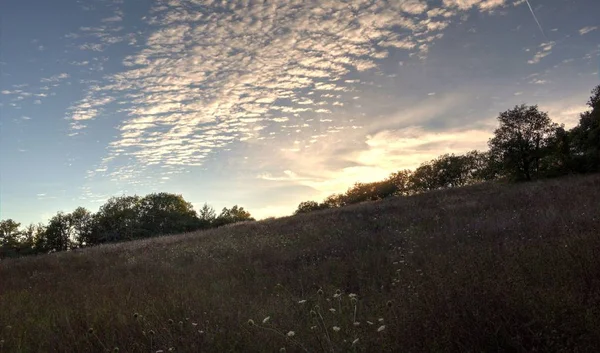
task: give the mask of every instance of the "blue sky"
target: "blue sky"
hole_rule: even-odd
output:
[[[570,126],[576,124],[592,89],[599,81],[600,27],[600,2],[593,0],[529,0],[495,0],[357,0],[351,1],[175,0],[133,1],[116,0],[3,0],[0,7],[0,219],[13,218],[24,223],[45,221],[58,210],[70,211],[80,205],[95,211],[109,196],[162,191],[180,193],[197,207],[206,202],[218,208],[240,204],[258,218],[291,214],[299,202],[346,190],[354,181],[376,181],[399,169],[411,168],[442,153],[461,153],[475,148],[485,149],[498,113],[521,103],[538,104],[555,121]]]

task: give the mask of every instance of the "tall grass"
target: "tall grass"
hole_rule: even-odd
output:
[[[113,352],[193,352],[197,351],[294,352],[452,351],[471,352],[491,351],[592,352],[600,346],[600,175],[513,185],[489,184],[362,204],[274,220],[238,225],[218,229],[0,262],[0,352]]]

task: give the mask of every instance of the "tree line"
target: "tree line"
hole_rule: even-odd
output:
[[[299,204],[295,213],[304,213],[368,201],[378,200],[392,196],[406,196],[444,188],[459,187],[488,181],[499,180],[515,182],[562,176],[568,174],[600,172],[600,85],[592,89],[592,95],[587,103],[591,110],[581,113],[578,125],[569,130],[553,122],[547,113],[540,111],[537,105],[531,106],[523,104],[501,113],[498,117],[499,124],[488,144],[489,149],[485,151],[474,150],[462,155],[445,154],[422,164],[414,170],[403,170],[393,173],[384,180],[368,183],[356,183],[344,193],[330,195],[321,202],[306,201]]]
[[[237,205],[230,208],[224,208],[218,215],[212,207],[205,203],[198,213],[194,209],[192,204],[184,200],[183,196],[164,192],[150,194],[143,197],[137,196],[127,196],[113,197],[103,204],[95,214],[82,207],[78,207],[71,213],[59,212],[49,220],[47,224],[32,224],[22,228],[20,223],[10,219],[0,221],[0,258],[2,258],[70,250],[107,243],[112,243],[169,234],[181,233],[211,228],[244,221],[254,221],[250,213]]]
[[[592,109],[580,114],[579,124],[570,130],[551,121],[547,113],[540,111],[537,106],[519,105],[498,115],[499,126],[488,143],[489,149],[485,151],[474,150],[462,155],[445,154],[422,164],[414,170],[401,170],[392,174],[384,180],[370,183],[356,183],[344,193],[331,195],[321,202],[309,201],[300,203],[295,213],[304,213],[368,201],[378,200],[392,196],[406,196],[439,189],[464,186],[493,180],[526,181],[577,173],[600,172],[600,85],[593,89],[588,105]],[[253,221],[252,215],[241,207],[224,208],[218,216],[215,210],[206,204],[197,212],[182,196],[168,193],[155,193],[144,196],[123,196],[110,198],[95,214],[80,206],[71,213],[59,212],[45,224],[32,224],[22,228],[20,223],[10,219],[0,221],[0,258],[68,250],[97,245],[212,228],[243,221]]]

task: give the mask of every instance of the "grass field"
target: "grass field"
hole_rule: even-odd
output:
[[[213,230],[0,262],[0,352],[170,352],[229,352],[278,352],[283,348],[288,352],[420,352],[424,351],[497,352],[595,352],[600,348],[600,175],[592,175],[513,185],[488,184],[380,201],[274,220],[236,225]]]

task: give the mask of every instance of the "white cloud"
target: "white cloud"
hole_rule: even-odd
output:
[[[538,63],[544,58],[552,53],[552,50],[556,43],[553,41],[549,41],[551,42],[546,42],[541,44],[533,58],[528,61],[529,64],[536,64]]]
[[[118,136],[108,147],[108,154],[95,173],[105,173],[116,179],[130,179],[134,168],[138,174],[145,167],[164,166],[167,170],[184,166],[201,166],[214,151],[227,149],[234,141],[265,141],[283,136],[294,139],[312,133],[307,143],[314,145],[344,130],[335,120],[317,118],[334,114],[337,109],[351,109],[358,104],[351,98],[359,95],[360,81],[347,81],[349,74],[372,74],[391,51],[402,50],[423,59],[460,10],[488,11],[504,5],[504,1],[444,0],[443,7],[436,8],[424,0],[388,1],[359,0],[348,3],[336,1],[282,1],[270,2],[196,1],[200,6],[191,8],[184,0],[157,1],[146,21],[154,28],[142,44],[135,35],[122,33],[117,18],[122,18],[122,12],[105,19],[100,26],[82,27],[74,37],[86,38],[78,48],[102,52],[110,43],[127,42],[140,46],[122,62],[126,70],[105,77],[103,82],[93,85],[69,111],[73,130],[80,130],[93,119],[101,115],[108,103],[120,106],[118,114],[124,118],[118,129]],[[130,157],[137,162],[136,168],[119,167],[130,163]],[[350,123],[347,128],[359,129],[360,123]],[[288,146],[289,151],[302,150],[297,146]],[[303,120],[314,116],[318,119],[311,122]],[[357,176],[349,171],[348,178]],[[275,123],[277,130],[268,128]],[[83,66],[83,62],[72,62]]]
[[[579,31],[580,35],[584,35],[598,29],[598,27],[596,26],[586,26],[588,27],[581,28]]]

